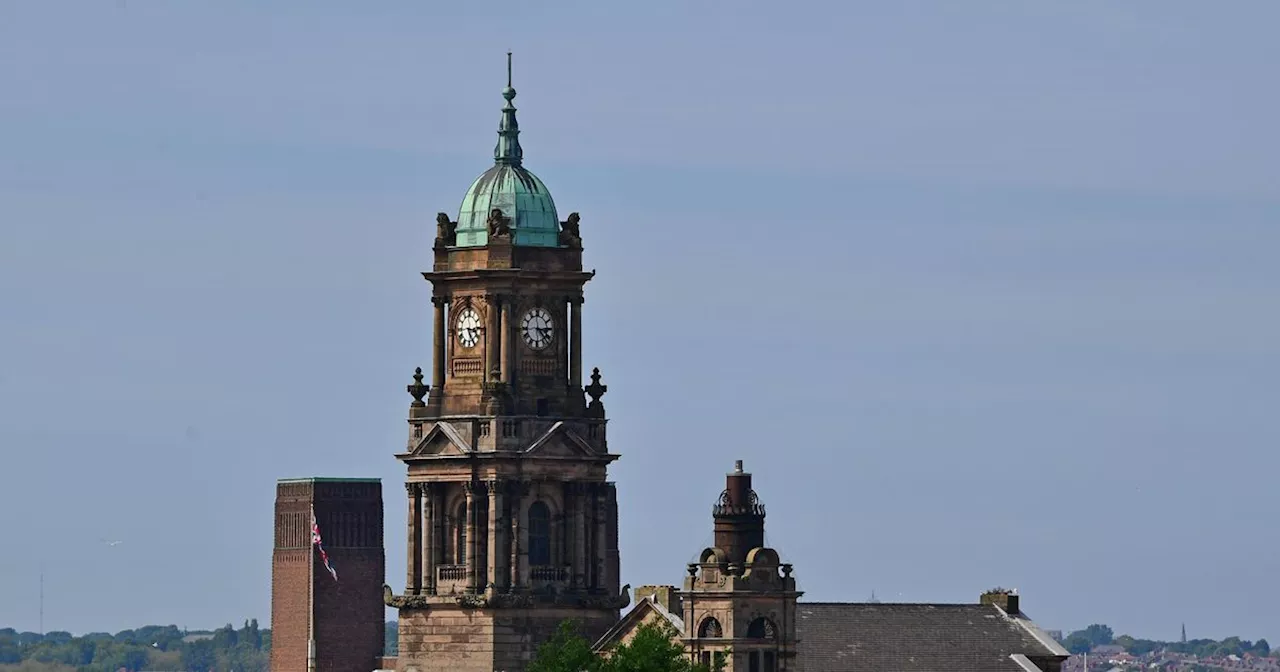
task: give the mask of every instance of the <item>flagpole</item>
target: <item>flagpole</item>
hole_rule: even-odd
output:
[[[308,534],[309,540],[308,547],[309,551],[308,600],[308,649],[307,668],[308,672],[316,672],[316,647],[314,627],[314,595],[315,573],[314,560],[316,551],[315,546],[314,531],[316,523],[314,506],[311,506],[311,514],[312,534]]]

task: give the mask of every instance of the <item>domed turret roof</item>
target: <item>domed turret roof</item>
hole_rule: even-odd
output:
[[[502,93],[505,102],[498,131],[499,139],[494,151],[495,165],[483,173],[474,181],[463,199],[457,221],[456,245],[461,247],[482,246],[488,243],[488,218],[495,208],[508,218],[514,245],[558,247],[559,222],[553,199],[542,181],[522,165],[523,153],[518,139],[519,131],[513,101],[517,93],[511,85],[511,61],[508,53],[508,84]]]

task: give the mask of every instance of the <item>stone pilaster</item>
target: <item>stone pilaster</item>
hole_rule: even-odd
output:
[[[503,556],[503,526],[501,520],[504,500],[503,491],[506,484],[502,481],[494,480],[486,482],[486,487],[488,495],[488,519],[487,523],[488,533],[487,538],[488,546],[486,555],[488,584],[487,591],[492,592],[506,587],[507,582],[504,578],[505,563]]]
[[[607,592],[616,592],[620,587],[620,559],[618,529],[617,489],[615,483],[606,483],[606,522],[607,526],[606,537],[606,548],[605,585]]]
[[[512,334],[514,327],[512,321],[512,297],[505,296],[501,298],[500,322],[501,337],[500,342],[501,351],[500,358],[501,362],[500,367],[502,381],[508,383],[512,382],[512,374],[514,370],[514,350],[512,346]]]
[[[406,482],[405,486],[408,500],[408,528],[406,592],[410,594],[420,594],[422,583],[421,566],[419,562],[422,553],[420,527],[422,501],[418,483]]]
[[[517,481],[510,484],[510,510],[509,521],[510,525],[509,538],[510,555],[508,577],[508,585],[512,591],[520,590],[528,586],[521,573],[523,565],[527,562],[527,547],[526,530],[527,520],[524,513],[525,496],[528,489],[528,483]]]
[[[436,487],[430,483],[422,483],[420,487],[422,513],[421,546],[420,563],[421,571],[422,593],[431,594],[435,593],[436,557],[438,539],[436,518],[438,514],[435,499],[435,493]]]
[[[569,333],[570,341],[570,379],[569,384],[576,396],[575,400],[581,400],[582,380],[582,323],[581,316],[583,301],[581,297],[569,298],[571,318]]]
[[[466,517],[465,523],[466,527],[466,592],[475,593],[477,589],[479,565],[478,558],[477,509],[475,500],[478,494],[479,484],[475,482],[468,482],[464,484]]]
[[[433,555],[431,559],[432,569],[430,583],[433,595],[438,589],[438,567],[443,564],[449,564],[446,555],[449,533],[446,488],[442,485],[433,488],[432,498],[434,517],[433,515],[434,531]]]
[[[592,487],[592,500],[594,517],[593,544],[594,555],[592,559],[593,578],[592,587],[599,590],[606,588],[605,569],[607,559],[606,498],[606,483],[594,483]]]
[[[586,501],[584,484],[575,482],[567,483],[569,498],[572,503],[572,516],[570,526],[572,528],[573,540],[572,579],[574,587],[579,588],[584,587],[588,576],[586,569],[587,565],[586,546]]]
[[[486,381],[493,382],[492,373],[499,368],[499,357],[501,341],[500,326],[500,309],[498,296],[493,294],[485,295],[486,307],[484,339],[485,347],[485,354],[484,375]]]
[[[434,305],[434,362],[432,382],[433,388],[431,393],[432,397],[437,397],[441,394],[445,380],[446,364],[446,332],[447,326],[445,309],[447,301],[444,297],[433,297],[432,301]]]

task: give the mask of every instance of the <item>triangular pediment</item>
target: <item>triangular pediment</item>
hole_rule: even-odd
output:
[[[457,456],[472,452],[470,446],[456,430],[446,422],[437,422],[421,439],[411,452],[411,456]]]
[[[525,449],[525,453],[531,456],[546,457],[583,457],[592,456],[597,453],[588,442],[570,428],[563,421],[555,423]]]
[[[599,654],[628,640],[633,633],[642,625],[648,623],[667,623],[675,627],[678,633],[683,634],[683,623],[678,615],[671,614],[654,602],[651,597],[643,598],[602,636],[593,644],[593,650]]]

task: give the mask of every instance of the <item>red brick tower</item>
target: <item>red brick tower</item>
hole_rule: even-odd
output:
[[[275,672],[308,672],[308,643],[313,628],[316,647],[316,672],[371,672],[383,652],[385,623],[382,590],[385,573],[381,484],[378,479],[311,478],[278,481],[275,509],[275,545],[273,555],[271,669]],[[313,509],[331,565],[339,576],[337,581],[327,571],[311,543],[310,524]]]

